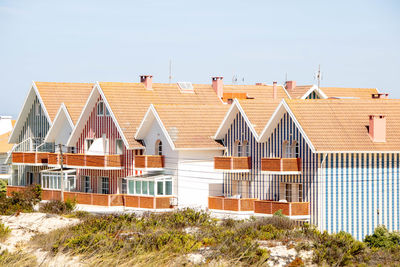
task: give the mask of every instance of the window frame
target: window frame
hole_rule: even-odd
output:
[[[99,177],[100,181],[100,194],[110,194],[110,178],[106,176],[101,176]],[[103,187],[103,179],[107,179],[107,183],[108,187],[106,188]],[[106,189],[107,193],[104,193],[103,189]]]
[[[303,184],[299,183],[298,186],[298,202],[302,202],[304,201],[303,196]]]
[[[163,145],[161,140],[159,138],[156,142],[155,147],[155,155],[159,155],[159,156],[163,155]]]
[[[91,177],[87,175],[83,175],[85,176],[82,176],[83,186],[83,192],[86,193],[91,193]],[[88,180],[88,187],[86,187],[87,185],[86,181],[87,182]]]
[[[160,177],[158,178],[133,178],[131,179],[127,178],[127,195],[146,196],[152,197],[167,196],[173,196],[173,181],[172,177]],[[159,193],[159,183],[162,183],[162,191],[163,192]],[[146,184],[146,188],[147,189],[143,190],[143,184]],[[166,185],[170,183],[170,187]],[[168,190],[166,189],[170,189],[170,193]]]
[[[115,154],[120,155],[122,155],[124,151],[124,144],[122,139],[119,138],[115,140]],[[118,149],[118,142],[122,143],[121,144],[121,151],[119,154]]]
[[[97,104],[97,116],[105,116],[104,103],[103,99],[102,101],[101,99]],[[100,111],[100,107],[101,109],[101,114]]]
[[[292,185],[291,183],[286,183],[285,186],[285,198],[287,202],[292,202],[293,198],[292,197],[293,190]]]
[[[89,150],[92,145],[94,141],[94,138],[86,138],[85,141],[85,152],[87,152]],[[91,142],[90,146],[88,145],[88,141],[92,141]]]

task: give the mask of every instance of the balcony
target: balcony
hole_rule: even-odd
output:
[[[254,212],[258,214],[269,214],[273,215],[277,211],[281,210],[283,214],[293,219],[309,219],[310,215],[309,208],[309,202],[284,202],[264,200],[256,200],[254,203]]]
[[[220,170],[226,172],[249,172],[251,168],[251,157],[228,157],[222,156],[224,157],[214,157],[214,169],[216,170]]]
[[[108,170],[119,169],[123,169],[123,155],[89,155],[83,154],[63,153],[63,166],[72,168],[95,169],[101,169]],[[60,153],[49,153],[48,160],[48,165],[58,166],[61,164]]]
[[[301,158],[262,158],[261,161],[261,169],[262,173],[267,174],[279,174],[284,175],[301,174]]]
[[[13,164],[22,165],[29,165],[40,166],[47,165],[48,163],[48,152],[12,152],[12,162]]]
[[[137,169],[155,169],[155,170],[164,168],[165,166],[165,157],[162,155],[136,155],[135,157],[135,161],[134,161],[136,170]]]

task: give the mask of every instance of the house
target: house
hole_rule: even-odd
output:
[[[12,177],[10,184],[16,186],[23,186],[36,183],[43,184],[41,172],[50,168],[48,165],[48,153],[55,151],[54,143],[46,143],[45,138],[56,119],[60,118],[62,112],[67,113],[70,121],[66,125],[61,127],[63,129],[61,135],[67,135],[71,128],[68,124],[75,121],[79,115],[82,108],[91,91],[93,84],[89,83],[66,83],[44,82],[33,82],[31,86],[17,120],[9,138],[9,143],[15,144],[12,156]],[[53,180],[50,186],[59,188],[60,184],[55,176],[51,176]]]
[[[213,161],[214,157],[220,155],[225,148],[222,144],[215,141],[212,137],[229,107],[225,105],[197,104],[188,105],[183,104],[177,105],[165,104],[163,105],[151,105],[143,119],[135,135],[135,139],[141,140],[145,147],[144,155],[135,157],[135,167],[142,168],[146,171],[143,182],[157,180],[160,176],[168,176],[172,183],[171,193],[177,197],[179,207],[198,207],[207,208],[208,202],[208,196],[222,195],[222,173],[214,172]],[[129,178],[129,187],[128,194],[136,194],[137,190],[138,177]],[[161,158],[162,165],[157,168],[148,165],[156,158]],[[139,161],[143,157],[143,163]],[[147,165],[143,164],[147,160]]]
[[[283,207],[285,213],[291,217],[308,219],[322,230],[331,232],[346,231],[360,239],[371,233],[377,225],[384,224],[391,230],[400,230],[400,200],[400,176],[400,138],[397,133],[400,128],[400,100],[384,99],[352,99],[282,100],[273,111],[264,103],[253,103],[249,109],[247,101],[235,101],[216,134],[215,139],[220,140],[227,146],[228,156],[215,158],[215,169],[224,171],[224,197],[238,195],[244,198],[256,198],[254,209],[255,213],[272,212]],[[239,166],[223,164],[227,159],[249,162]],[[299,213],[299,205],[305,203],[309,206]],[[263,123],[267,120],[265,127],[260,127],[259,122]]]

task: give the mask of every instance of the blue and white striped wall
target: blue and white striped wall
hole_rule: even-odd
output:
[[[250,155],[252,159],[252,170],[248,173],[224,173],[224,195],[230,195],[232,191],[232,180],[250,180],[250,196],[261,199],[279,200],[279,182],[286,182],[303,183],[303,200],[310,203],[311,223],[318,225],[320,229],[330,232],[337,232],[342,230],[350,233],[358,239],[362,239],[365,235],[370,234],[377,225],[383,224],[390,230],[400,230],[400,177],[399,154],[369,154],[363,153],[325,154],[313,153],[288,113],[285,113],[271,135],[266,142],[258,143],[240,113],[235,118],[225,136],[224,143],[227,147],[229,155],[232,155],[234,145],[236,140],[245,140],[249,142]],[[285,140],[291,142],[298,141],[300,149],[300,156],[302,160],[302,175],[267,175],[261,174],[261,157],[280,157],[282,153],[282,145]]]

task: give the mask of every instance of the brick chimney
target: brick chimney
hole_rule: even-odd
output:
[[[141,75],[140,78],[140,82],[144,84],[145,88],[148,90],[152,90],[152,82],[153,76],[151,75]]]
[[[273,99],[273,100],[277,100],[277,83],[275,80],[273,83],[273,97],[272,95]]]
[[[369,135],[373,142],[386,142],[386,117],[383,115],[370,115],[369,118]]]
[[[388,98],[389,94],[387,93],[375,93],[377,94],[372,94],[372,98],[375,99],[388,99],[389,97]]]
[[[294,90],[296,86],[296,81],[286,81],[286,90]]]
[[[219,99],[223,97],[223,77],[212,77],[212,87],[216,93]]]

